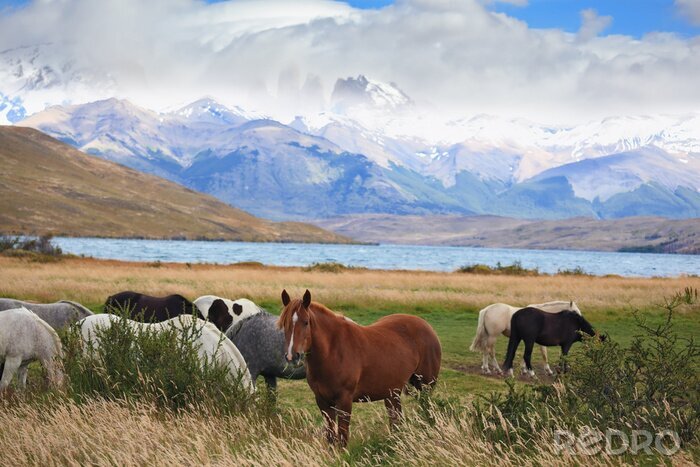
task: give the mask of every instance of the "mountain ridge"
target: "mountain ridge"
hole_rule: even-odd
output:
[[[515,219],[497,216],[403,216],[369,214],[311,221],[317,225],[364,242],[478,247],[483,248],[557,249],[570,250],[700,254],[700,219],[687,219],[673,220],[657,217],[633,217],[611,220],[600,220],[583,217],[551,221]]]
[[[0,163],[4,167],[0,177],[0,223],[4,234],[40,234],[49,232],[57,235],[76,236],[166,238],[254,241],[349,243],[349,239],[314,226],[295,222],[277,223],[255,217],[204,194],[198,193],[163,179],[85,154],[34,129],[0,125]]]
[[[512,136],[494,135],[492,125],[501,125],[499,118],[483,116],[464,122],[460,128],[471,130],[476,139],[439,147],[414,138],[400,139],[381,127],[373,132],[351,117],[328,115],[317,120],[296,117],[290,124],[227,107],[207,97],[170,112],[160,113],[141,108],[125,100],[110,99],[76,106],[50,108],[18,123],[36,128],[91,154],[166,178],[259,215],[274,219],[302,219],[374,212],[389,214],[486,214],[549,219],[585,216],[606,218],[633,215],[662,215],[673,218],[700,216],[700,197],[694,195],[700,188],[700,153],[672,154],[654,137],[613,142],[612,132],[592,125],[592,137],[579,128],[551,131],[517,119],[507,120]],[[632,130],[656,132],[661,124],[674,126],[666,121],[633,120],[639,127]],[[695,148],[692,134],[680,130],[667,141]],[[678,128],[693,129],[700,117],[688,117],[672,123]],[[369,84],[359,79],[352,82],[352,93]],[[610,119],[612,127],[626,124],[626,119]],[[608,154],[609,148],[626,148],[627,152]],[[661,145],[629,147],[652,141]],[[587,158],[577,160],[575,154],[589,154]],[[539,140],[540,149],[528,146]]]

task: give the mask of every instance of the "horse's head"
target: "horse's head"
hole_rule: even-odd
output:
[[[576,315],[575,318],[577,319],[580,331],[592,337],[598,336],[601,341],[605,341],[606,337],[605,335],[598,335],[598,334],[590,323],[584,317],[580,315]]]
[[[582,314],[576,303],[572,300],[570,300],[569,308],[570,310],[575,312],[580,315]]]
[[[225,302],[221,299],[217,299],[212,302],[208,311],[208,320],[214,324],[221,332],[225,332],[231,326],[233,319]]]
[[[311,294],[307,289],[302,299],[291,300],[285,289],[282,294],[282,301],[284,308],[278,321],[278,327],[283,330],[285,337],[285,356],[287,361],[299,366],[302,364],[302,359],[304,355],[311,347],[311,328],[310,321],[311,315],[309,308],[311,301]]]

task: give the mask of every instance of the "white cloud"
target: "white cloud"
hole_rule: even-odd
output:
[[[676,7],[682,15],[688,19],[692,24],[696,25],[700,25],[700,0],[675,0],[674,3]]]
[[[608,28],[614,19],[610,16],[599,16],[596,10],[592,9],[585,9],[580,12],[582,23],[577,35],[581,40],[589,40],[597,36],[607,28]]]
[[[43,0],[18,11],[0,16],[0,51],[22,45],[54,42],[55,60],[63,60],[116,82],[115,93],[151,107],[169,106],[205,95],[219,96],[227,103],[238,103],[269,112],[281,103],[274,95],[303,87],[305,95],[329,95],[337,78],[364,74],[380,81],[395,82],[416,101],[455,114],[495,113],[552,122],[570,122],[614,114],[674,112],[700,109],[700,89],[695,82],[700,73],[700,38],[685,39],[672,34],[651,34],[639,39],[623,36],[598,36],[611,20],[586,12],[579,34],[529,28],[527,24],[501,13],[494,13],[478,0],[403,0],[379,10],[356,10],[343,3],[330,1],[238,0],[209,5],[196,0]],[[304,106],[298,96],[284,96],[284,103]]]

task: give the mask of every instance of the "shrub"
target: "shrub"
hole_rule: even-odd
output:
[[[536,433],[564,429],[580,434],[584,430],[593,430],[601,433],[608,429],[631,430],[642,429],[655,433],[668,429],[675,431],[683,443],[697,443],[700,426],[700,395],[697,389],[700,385],[700,347],[691,339],[681,339],[673,331],[673,313],[681,304],[694,305],[697,300],[697,290],[688,289],[665,302],[666,319],[660,326],[648,326],[636,313],[638,333],[626,348],[610,339],[584,338],[582,351],[572,355],[568,362],[570,369],[553,385],[540,385],[517,388],[512,380],[508,381],[508,391],[483,397],[474,404],[478,426],[489,439],[512,442],[531,439]]]
[[[63,254],[62,249],[52,243],[52,234],[36,237],[18,237],[4,236],[0,237],[0,251],[7,256],[35,258],[41,256],[58,258]]]
[[[78,402],[90,400],[96,397],[114,400],[142,401],[156,404],[160,407],[178,410],[193,405],[201,405],[225,413],[235,413],[251,406],[252,398],[243,387],[241,383],[230,378],[226,367],[214,362],[206,362],[202,365],[198,355],[195,338],[200,328],[195,320],[192,325],[181,330],[173,328],[156,332],[150,329],[138,330],[129,327],[127,313],[121,313],[121,317],[108,328],[96,330],[100,344],[96,349],[83,344],[79,330],[76,326],[64,335],[64,365],[68,381],[68,395]]]
[[[495,267],[484,264],[476,263],[478,264],[466,265],[461,267],[456,271],[462,273],[485,274],[499,275],[497,274],[508,275],[533,276],[539,275],[539,271],[537,268],[529,269],[522,267],[521,261],[516,261],[510,265],[502,265],[499,261]]]
[[[577,266],[572,269],[558,269],[557,273],[558,275],[577,276],[589,276],[592,274],[587,273],[582,267],[578,266]]]
[[[316,262],[308,266],[303,268],[303,271],[308,272],[314,271],[323,272],[340,273],[349,270],[362,270],[367,269],[362,267],[348,266],[341,263],[335,262],[322,262],[320,263]]]

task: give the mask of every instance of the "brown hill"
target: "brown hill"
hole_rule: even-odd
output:
[[[516,219],[492,216],[402,216],[368,214],[315,221],[316,225],[363,242],[507,248],[588,250],[700,254],[700,219],[669,219],[657,217],[634,217],[612,220],[598,220],[590,218],[577,218],[551,221]]]
[[[87,155],[34,129],[6,126],[0,126],[0,232],[8,234],[50,234],[72,236],[217,239],[249,241],[314,242],[348,243],[349,239],[314,226],[296,222],[273,222],[258,218],[215,199],[154,176],[144,174],[117,164]]]

